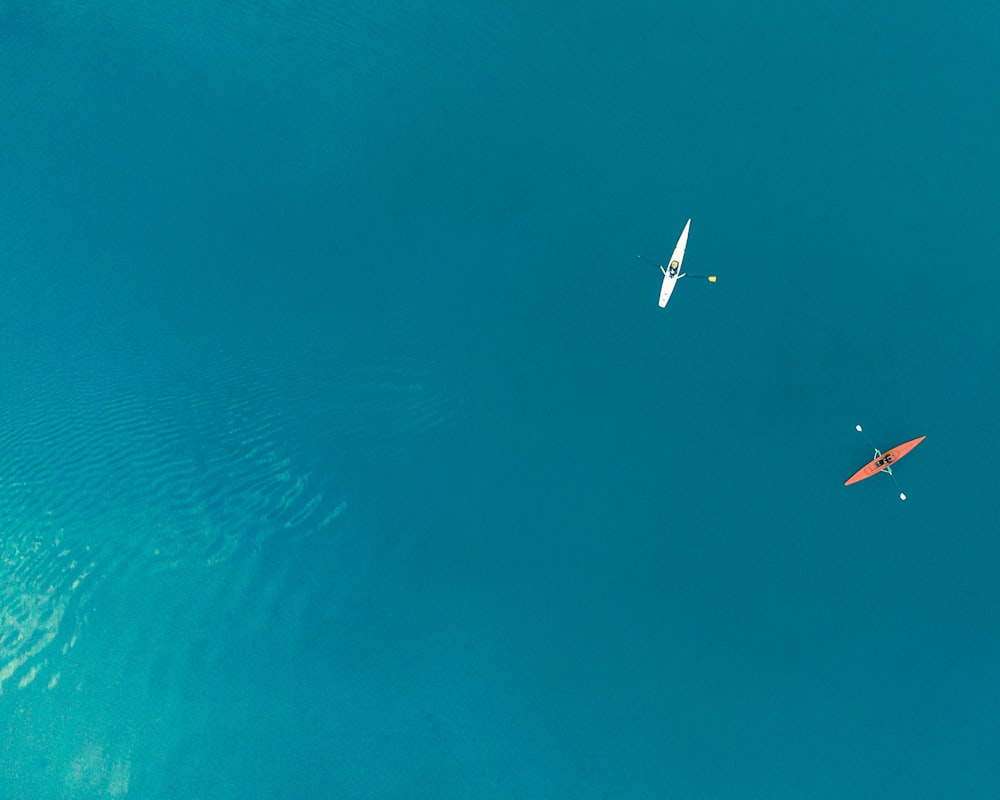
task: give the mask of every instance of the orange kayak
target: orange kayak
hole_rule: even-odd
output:
[[[876,457],[851,476],[844,485],[850,485],[868,478],[887,468],[906,455],[924,440],[926,436],[921,436],[899,445]]]

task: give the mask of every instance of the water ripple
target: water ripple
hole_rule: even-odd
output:
[[[346,476],[356,458],[387,459],[462,415],[461,397],[448,387],[433,364],[400,354],[381,360],[357,353],[294,360],[282,352],[213,359],[204,355],[200,371],[172,364],[167,357],[131,375],[126,360],[98,359],[20,375],[16,385],[5,388],[0,409],[0,482],[6,497],[0,515],[0,694],[33,685],[55,689],[65,671],[62,663],[84,633],[92,595],[98,586],[140,585],[151,576],[170,571],[216,570],[236,558],[255,558],[267,541],[286,547],[339,521],[349,507]]]

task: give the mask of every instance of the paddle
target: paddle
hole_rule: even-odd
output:
[[[880,470],[887,473],[895,485],[899,493],[900,500],[904,501],[907,499],[905,493],[903,493],[892,472],[891,467],[886,466]],[[880,450],[876,447],[864,431],[861,425],[857,423],[856,430],[861,433],[875,451],[875,458],[878,459],[882,454]]]

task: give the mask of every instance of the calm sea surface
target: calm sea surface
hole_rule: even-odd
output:
[[[993,3],[700,3],[154,2],[0,2],[0,800],[103,798],[994,798],[1000,795],[1000,658],[997,513],[1000,196],[998,7]],[[841,483],[872,455],[856,422],[883,448],[925,434],[928,439],[895,470],[908,502],[882,476],[846,489]],[[666,311],[655,306],[661,274],[634,255],[664,260],[690,216],[686,270],[718,281],[682,280]]]

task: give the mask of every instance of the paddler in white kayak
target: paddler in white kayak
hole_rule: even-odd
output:
[[[659,304],[661,308],[666,306],[675,288],[677,281],[689,275],[680,271],[685,253],[691,220],[689,218],[676,245],[669,263],[668,268],[658,264],[664,275],[659,298]],[[717,281],[717,276],[693,276],[689,276],[703,278],[713,283]]]

